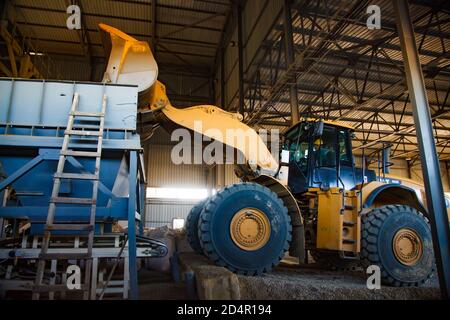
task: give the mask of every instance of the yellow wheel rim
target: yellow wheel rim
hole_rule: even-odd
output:
[[[244,208],[236,213],[233,217],[230,226],[230,232],[233,242],[240,248],[247,251],[253,251],[261,248],[268,242],[270,235],[270,223],[266,215],[260,210],[253,208]]]
[[[422,241],[420,237],[414,230],[406,228],[398,230],[395,235],[393,241],[393,248],[394,254],[397,260],[401,263],[405,265],[410,266],[415,265],[419,261],[422,256],[423,252],[423,248]]]

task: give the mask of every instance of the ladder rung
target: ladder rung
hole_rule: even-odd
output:
[[[90,157],[100,157],[101,155],[102,154],[98,152],[86,151],[82,151],[66,150],[62,150],[61,153],[61,155],[67,156]]]
[[[81,289],[69,289],[66,285],[62,284],[56,285],[48,285],[42,284],[44,285],[33,286],[32,291],[35,293],[56,292],[62,292],[66,291],[75,292],[80,292],[87,291],[89,287],[85,285],[81,285]]]
[[[70,114],[74,116],[89,117],[96,117],[101,118],[99,117],[104,117],[104,113],[99,113],[85,112],[77,111]]]
[[[355,240],[348,239],[344,239],[343,242],[345,244],[355,244]]]
[[[95,202],[93,199],[89,198],[80,198],[62,197],[54,197],[50,199],[50,202],[56,203],[75,204],[84,204],[88,205],[95,204]]]
[[[56,260],[60,259],[71,260],[78,260],[89,259],[93,257],[87,253],[69,253],[65,252],[67,253],[40,253],[39,258],[39,259],[46,260]]]
[[[74,128],[79,129],[94,129],[98,130],[100,129],[100,125],[94,124],[82,124],[74,123],[72,126],[73,130]]]
[[[94,228],[94,226],[89,224],[76,224],[59,223],[59,224],[46,225],[46,230],[64,230],[83,231],[92,231]]]
[[[345,205],[344,208],[346,210],[352,210],[356,207],[355,206],[349,205]]]
[[[88,180],[98,180],[98,176],[94,174],[75,173],[59,173],[61,174],[56,173],[54,176],[55,178],[64,179],[69,179]]]
[[[350,227],[352,227],[356,224],[353,222],[344,221],[343,224],[343,226]]]
[[[99,131],[94,131],[76,130],[65,130],[65,134],[68,135],[85,136],[100,136],[103,134]]]

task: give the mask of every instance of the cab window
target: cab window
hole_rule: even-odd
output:
[[[349,139],[349,134],[348,130],[343,130],[338,127],[330,126],[325,126],[320,141],[316,141],[315,146],[315,151],[318,151],[317,167],[336,167],[336,152],[338,152],[339,159],[340,165],[352,166],[351,153]]]
[[[300,126],[298,129],[288,135],[287,139],[284,146],[284,150],[289,150],[290,156],[290,162],[296,162],[300,166],[304,167],[307,163],[309,143],[309,135],[308,137],[309,131],[307,130],[303,130]]]
[[[349,142],[349,134],[348,130],[342,130],[338,129],[338,137],[339,153],[339,157],[341,165],[346,165],[351,166],[352,164],[351,158],[351,154]]]
[[[325,126],[323,132],[322,136],[320,140],[315,142],[314,145],[315,151],[318,151],[319,155],[317,158],[318,161],[317,166],[320,167],[336,167],[336,156],[335,152],[336,138],[335,127]]]

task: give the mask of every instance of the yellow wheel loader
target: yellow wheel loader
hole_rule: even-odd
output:
[[[227,112],[215,106],[205,105],[181,109],[172,106],[166,94],[164,85],[157,80],[158,68],[148,44],[137,40],[110,26],[100,24],[100,29],[110,35],[110,56],[104,80],[108,82],[138,85],[140,89],[139,107],[141,115],[151,114],[153,119],[169,131],[182,127],[198,133],[236,149],[246,158],[246,164],[236,166],[236,173],[243,183],[227,186],[193,208],[187,219],[187,237],[193,249],[204,254],[217,264],[243,275],[259,275],[277,265],[287,252],[301,261],[305,260],[305,253],[309,251],[316,261],[330,267],[344,269],[360,264],[380,266],[383,283],[396,286],[415,286],[423,284],[433,275],[434,263],[431,233],[424,202],[423,187],[411,181],[390,177],[397,183],[386,183],[377,178],[374,171],[356,168],[352,153],[352,128],[328,121],[304,119],[285,132],[280,164],[271,154],[258,134],[242,122],[241,115]],[[247,132],[252,148],[244,147],[235,139],[227,139],[225,133],[228,128]]]

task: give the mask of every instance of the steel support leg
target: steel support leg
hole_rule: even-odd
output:
[[[291,4],[291,0],[285,0],[284,11],[284,28],[285,50],[285,54],[286,64],[288,68],[294,61],[294,51],[293,32],[292,27]],[[298,99],[297,94],[297,88],[295,83],[296,79],[294,77],[289,89],[290,91],[291,117],[291,125],[293,125],[299,121]]]
[[[152,0],[151,3],[151,8],[152,22],[151,20],[152,25],[151,36],[152,34],[151,44],[151,48],[153,55],[155,58],[156,60],[157,51],[156,53],[157,47],[156,48],[157,40],[157,24],[156,26],[157,20],[157,0]]]
[[[238,41],[238,50],[239,84],[239,113],[244,115],[245,102],[244,81],[244,69],[243,56],[244,58],[243,49],[243,27],[242,6],[240,2],[241,1],[237,1],[234,7],[237,25]]]
[[[4,1],[1,5],[0,3],[0,20],[5,20],[7,19],[7,15],[8,1]]]
[[[226,106],[225,93],[225,48],[221,48],[220,58],[221,62],[220,63],[220,88],[221,108],[225,110],[227,110]]]
[[[137,151],[130,151],[129,179],[129,190],[128,213],[128,248],[129,264],[130,286],[130,299],[134,300],[138,300],[138,287],[137,270],[136,237],[136,205],[137,201],[136,196],[137,168]]]
[[[430,216],[436,262],[439,278],[441,292],[444,299],[448,299],[450,290],[450,233],[440,170],[436,149],[431,119],[424,80],[422,72],[415,40],[413,28],[409,12],[407,0],[393,0],[397,20],[396,22],[402,50],[406,76],[415,124],[421,159],[421,163],[426,194],[428,211]]]
[[[448,164],[448,161],[446,161],[444,162],[445,166],[447,182],[448,190],[450,190],[450,168]]]
[[[19,169],[15,171],[15,172],[11,174],[0,183],[0,191],[4,190],[7,187],[23,176],[25,174],[31,170],[36,166],[41,163],[44,159],[45,158],[41,155],[36,156],[36,157],[29,161]]]
[[[139,226],[139,235],[142,236],[144,235],[144,230],[146,218],[146,204],[145,206],[146,189],[145,184],[141,182],[139,185],[139,190],[140,190],[139,194],[140,208],[139,212],[141,216],[141,218]]]

